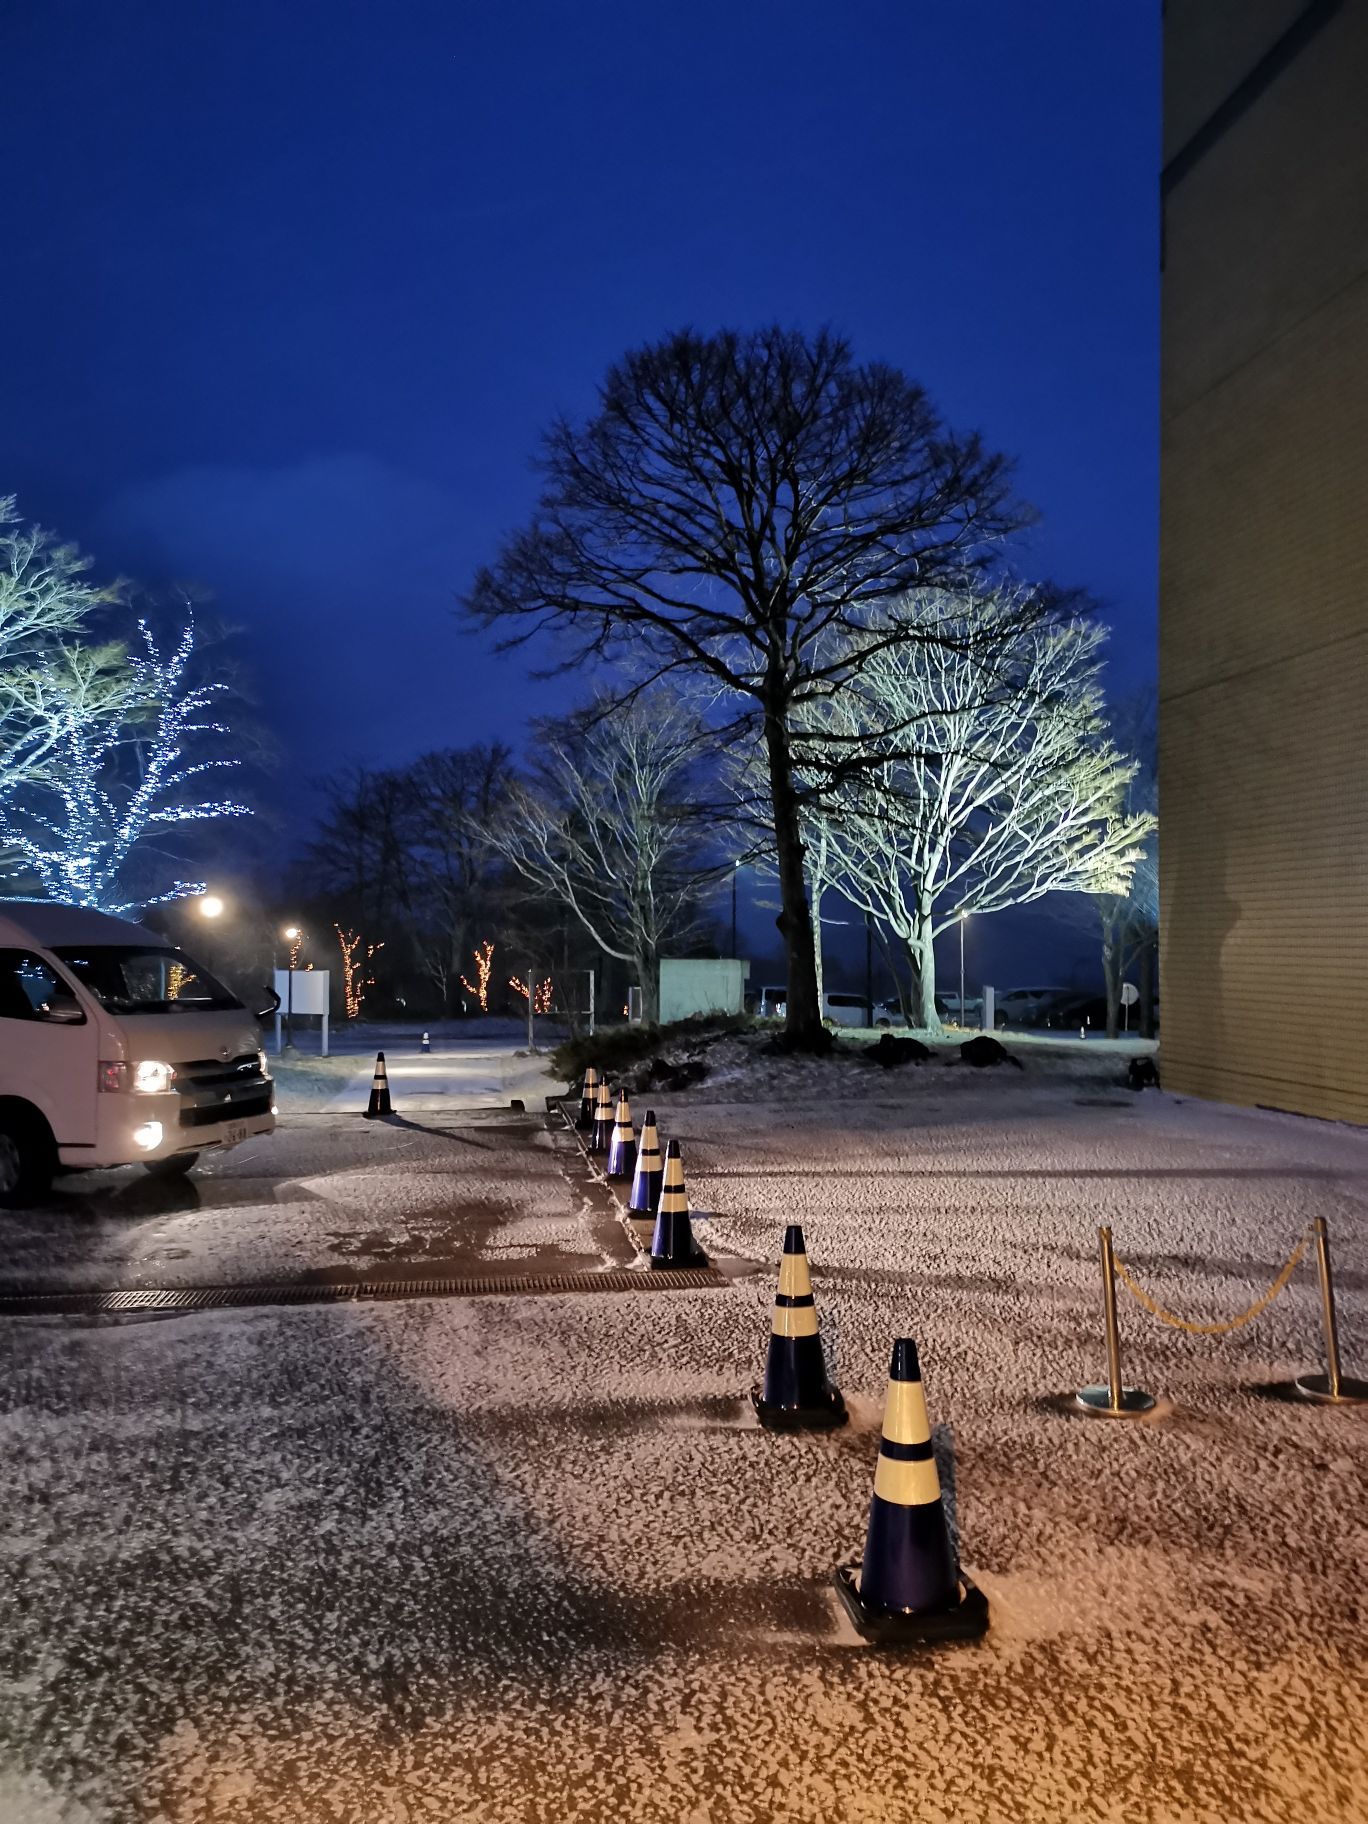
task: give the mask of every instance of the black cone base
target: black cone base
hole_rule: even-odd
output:
[[[653,1254],[649,1256],[650,1268],[662,1270],[692,1270],[705,1268],[710,1264],[708,1256],[701,1250],[695,1247],[692,1253],[682,1257],[659,1257]]]
[[[961,1569],[959,1576],[959,1601],[949,1608],[921,1613],[889,1611],[868,1606],[862,1601],[857,1584],[857,1565],[838,1566],[833,1573],[833,1582],[852,1623],[863,1638],[878,1646],[926,1646],[979,1639],[989,1630],[989,1612],[987,1598]]]
[[[832,1429],[845,1424],[849,1417],[843,1398],[837,1389],[830,1388],[827,1399],[818,1405],[796,1406],[781,1406],[765,1401],[759,1389],[752,1389],[751,1400],[761,1425],[767,1429],[779,1431],[794,1431],[810,1429]]]

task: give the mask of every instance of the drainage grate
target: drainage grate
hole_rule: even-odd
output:
[[[466,1275],[440,1279],[338,1284],[320,1283],[202,1286],[127,1289],[0,1292],[0,1316],[54,1314],[189,1311],[229,1307],[352,1303],[494,1295],[512,1296],[617,1292],[657,1292],[724,1288],[728,1281],[713,1269],[635,1271],[618,1269],[609,1271],[532,1275]]]

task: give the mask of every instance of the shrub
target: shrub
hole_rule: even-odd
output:
[[[612,1076],[659,1053],[666,1053],[679,1044],[719,1038],[755,1029],[756,1021],[748,1015],[709,1014],[699,1015],[660,1026],[617,1026],[601,1029],[593,1036],[584,1035],[564,1041],[550,1056],[556,1073],[569,1082],[578,1082],[589,1065]]]

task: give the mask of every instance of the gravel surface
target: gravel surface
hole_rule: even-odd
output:
[[[1350,1821],[1368,1816],[1364,1652],[1368,1430],[1361,1413],[1305,1408],[1261,1391],[1319,1364],[1318,1298],[1305,1267],[1265,1317],[1219,1342],[1163,1328],[1128,1302],[1121,1313],[1127,1374],[1164,1398],[1155,1419],[1127,1426],[1072,1416],[1068,1396],[1103,1372],[1095,1225],[1113,1223],[1118,1252],[1165,1303],[1200,1319],[1234,1316],[1272,1277],[1312,1214],[1327,1215],[1335,1242],[1346,1360],[1368,1368],[1368,1134],[1115,1091],[1094,1070],[861,1072],[858,1094],[825,1067],[781,1063],[763,1101],[754,1077],[656,1101],[664,1135],[680,1138],[705,1244],[774,1260],[786,1219],[805,1223],[823,1331],[854,1418],[842,1433],[778,1438],[757,1430],[741,1402],[763,1359],[774,1276],[678,1295],[478,1300],[205,1315],[146,1323],[27,1319],[0,1324],[0,1430],[8,1470],[0,1503],[0,1821],[63,1824],[629,1820],[681,1824],[848,1820]],[[984,1644],[918,1655],[866,1649],[840,1617],[827,1578],[863,1542],[889,1343],[900,1332],[918,1338],[947,1497],[994,1622]]]

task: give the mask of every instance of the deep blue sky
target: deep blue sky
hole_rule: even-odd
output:
[[[1158,0],[894,0],[482,5],[286,0],[188,8],[182,0],[47,0],[6,9],[0,151],[7,185],[0,488],[120,569],[197,579],[245,631],[244,651],[300,776],[347,758],[373,763],[510,731],[547,698],[455,625],[450,601],[533,498],[529,458],[552,411],[588,407],[604,366],[625,348],[679,325],[836,322],[864,355],[889,358],[923,381],[950,419],[1019,457],[1021,488],[1045,513],[1034,553],[1041,568],[1092,588],[1112,606],[1123,677],[1152,669],[1156,545]]]

